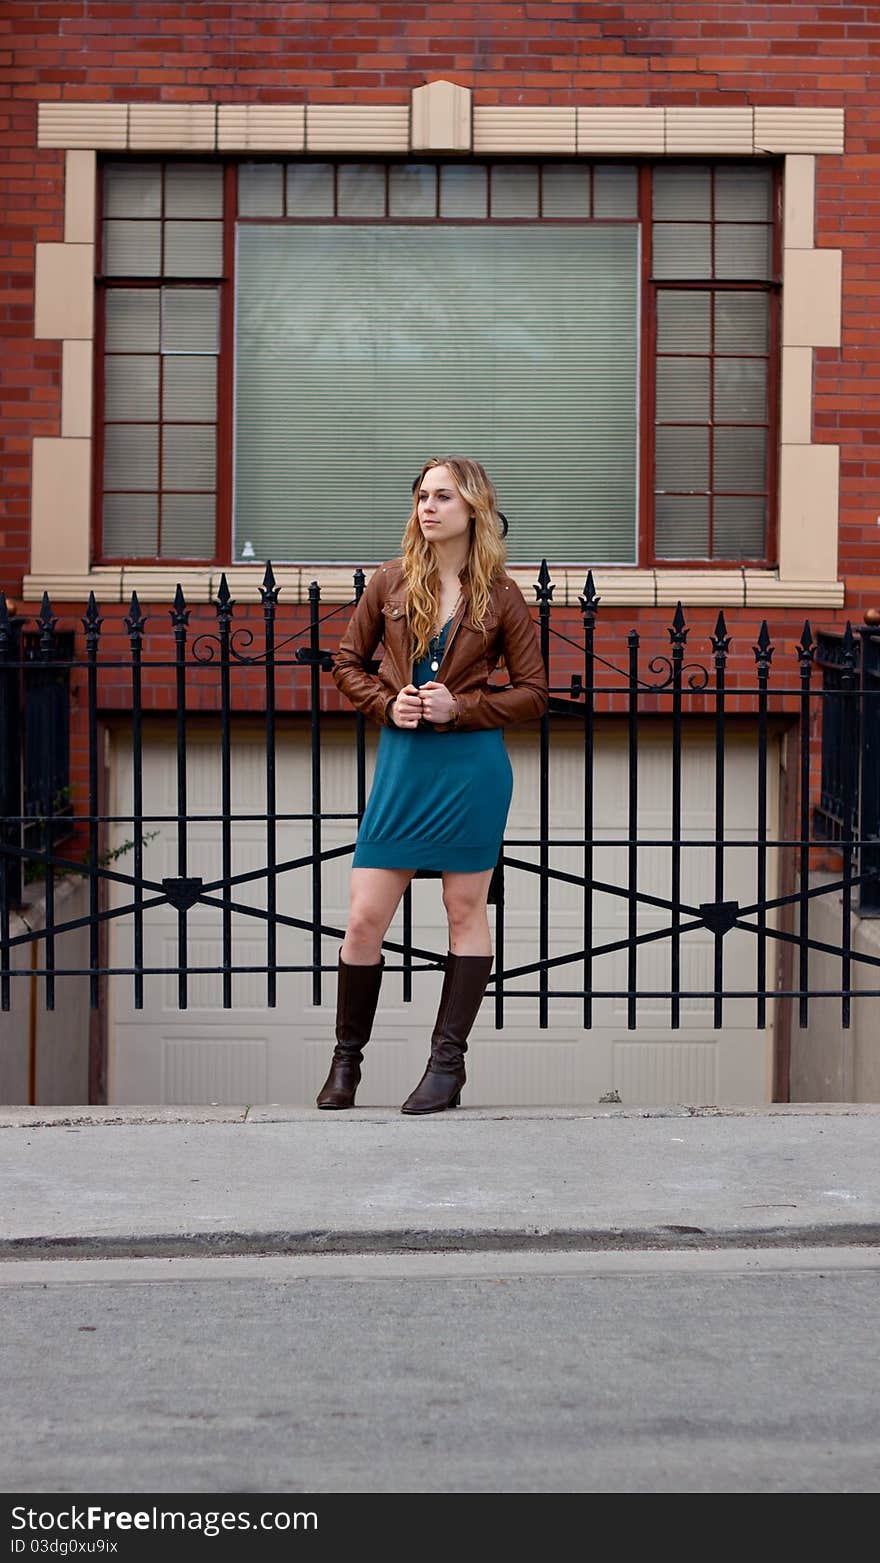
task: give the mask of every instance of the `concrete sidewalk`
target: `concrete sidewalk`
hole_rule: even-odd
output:
[[[276,1107],[0,1108],[0,1258],[479,1249],[652,1248],[880,1243],[880,1105],[809,1105],[745,1108],[462,1110],[420,1119],[373,1107],[338,1113]]]

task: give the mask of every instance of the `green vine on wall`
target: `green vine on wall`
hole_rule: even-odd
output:
[[[71,806],[70,788],[66,785],[53,797],[50,814],[33,815],[33,825],[40,833],[38,838],[44,847],[48,839],[54,847],[58,835],[54,828],[57,823],[66,819]],[[104,868],[134,849],[137,838],[143,847],[161,833],[156,829],[136,838],[131,838],[97,857],[97,867]],[[24,864],[24,884],[33,884],[46,880],[47,863],[39,858],[27,858]],[[60,876],[88,877],[92,865],[87,855],[78,860],[83,866],[66,866],[58,871]],[[71,826],[64,830],[64,835],[71,834]]]

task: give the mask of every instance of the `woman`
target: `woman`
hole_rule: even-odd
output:
[[[380,947],[404,890],[418,868],[441,872],[450,943],[426,1073],[400,1109],[406,1113],[429,1113],[459,1106],[468,1036],[485,992],[493,960],[486,904],[512,794],[512,771],[503,739],[503,726],[541,716],[548,703],[547,680],[528,605],[507,572],[495,489],[480,462],[464,457],[429,458],[419,476],[399,558],[383,563],[371,576],[340,643],[332,676],[352,705],[382,724],[372,791],[359,830],[352,866],[349,919],[338,962],[336,1045],[328,1078],[316,1101],[320,1108],[353,1107],[363,1049],[370,1037],[384,965]],[[491,686],[489,678],[503,654],[510,687]],[[366,670],[381,639],[385,653],[375,674]]]

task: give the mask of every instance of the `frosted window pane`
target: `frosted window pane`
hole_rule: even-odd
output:
[[[496,218],[511,217],[536,218],[538,214],[538,181],[537,166],[531,165],[497,164],[491,168],[491,217]]]
[[[771,273],[771,228],[760,225],[717,224],[715,230],[715,274],[718,278],[731,279],[767,279]]]
[[[392,165],[389,169],[389,213],[395,217],[435,217],[436,211],[437,169],[432,165],[409,164],[405,165]]]
[[[219,294],[215,288],[162,288],[162,352],[167,353],[179,352],[186,353],[216,353],[219,349]]]
[[[165,224],[165,241],[164,274],[169,275],[200,276],[222,275],[222,248],[223,226],[221,222],[200,221],[196,222],[170,221]]]
[[[385,165],[368,163],[344,163],[339,165],[337,179],[338,216],[385,216]]]
[[[159,217],[161,213],[161,164],[153,163],[107,164],[104,170],[103,203],[105,217]]]
[[[179,421],[188,419],[211,420],[217,417],[217,358],[207,355],[197,356],[173,355],[163,358],[163,418],[168,421]]]
[[[740,497],[715,497],[713,509],[713,558],[741,559],[745,558],[762,559],[766,551],[766,500],[762,498]]]
[[[166,168],[165,183],[165,217],[223,218],[223,171],[221,166],[202,163],[169,163]]]
[[[158,486],[158,427],[154,425],[130,425],[107,423],[104,432],[104,488],[126,490],[155,490]]]
[[[767,416],[767,365],[765,359],[746,359],[722,358],[715,361],[714,411],[716,419],[722,422],[763,422]]]
[[[105,357],[105,417],[109,420],[142,421],[159,419],[159,356],[132,356],[111,354]]]
[[[289,216],[330,216],[334,215],[333,165],[329,163],[292,164],[287,167],[287,203]]]
[[[658,278],[707,278],[711,276],[711,227],[707,224],[671,223],[653,223],[653,275]]]
[[[748,167],[720,165],[715,172],[715,216],[718,221],[760,221],[769,222],[772,218],[772,177],[769,169],[757,169]]]
[[[159,557],[212,558],[215,552],[216,498],[214,494],[164,494],[162,500],[162,539]]]
[[[658,558],[671,559],[699,559],[708,557],[708,498],[696,496],[661,496],[657,497],[655,504],[655,552]]]
[[[588,164],[563,162],[557,164],[551,163],[542,165],[542,214],[544,218],[565,217],[589,218],[590,212],[590,169]]]
[[[235,556],[249,539],[258,558],[351,562],[387,557],[397,549],[409,502],[409,481],[427,451],[476,448],[499,485],[503,507],[522,520],[510,542],[521,560],[552,556],[573,561],[635,563],[638,272],[636,224],[524,222],[513,235],[497,224],[242,224],[239,234],[236,340]],[[340,428],[344,462],[365,474],[357,505],[339,506]]]
[[[477,164],[449,164],[441,166],[440,201],[441,215],[447,217],[465,217],[484,218],[487,214],[487,167]]]
[[[656,400],[657,418],[659,422],[685,422],[708,421],[710,416],[709,397],[709,363],[707,359],[692,358],[678,359],[660,358],[657,363],[656,382]]]
[[[638,207],[637,172],[634,167],[626,165],[596,165],[593,174],[593,215],[597,218],[637,217]]]
[[[694,490],[703,491],[708,489],[708,460],[709,438],[707,429],[658,426],[656,430],[655,441],[656,470],[655,487],[658,491],[686,492]]]
[[[103,270],[106,275],[151,276],[159,275],[161,250],[161,223],[157,221],[140,221],[110,220],[103,223]]]
[[[187,424],[170,424],[163,428],[163,446],[162,481],[163,489],[213,490],[216,483],[216,470],[215,455],[216,433],[214,426]]]
[[[158,289],[141,289],[115,288],[107,291],[105,298],[105,345],[109,351],[157,351],[159,346],[159,314],[160,302]]]
[[[238,171],[238,213],[243,216],[261,216],[278,217],[283,215],[283,168],[281,164],[242,164]]]
[[[103,503],[103,528],[102,551],[106,557],[155,557],[158,539],[158,496],[154,494],[107,494]]]
[[[711,296],[708,292],[680,291],[660,291],[657,296],[657,348],[659,352],[706,352],[710,351],[711,307]]]
[[[655,219],[679,220],[696,219],[710,220],[711,214],[711,194],[710,171],[708,167],[695,165],[656,166],[653,173],[653,215]]]
[[[714,433],[714,489],[752,492],[764,490],[766,483],[766,433],[765,429],[717,427]]]
[[[722,354],[736,354],[741,353],[760,354],[768,352],[769,315],[767,294],[758,292],[720,292],[715,295],[715,351]]]

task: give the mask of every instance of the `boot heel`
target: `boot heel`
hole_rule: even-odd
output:
[[[449,1104],[449,1108],[458,1108],[460,1105],[460,1091],[456,1093],[456,1094],[452,1100]]]

